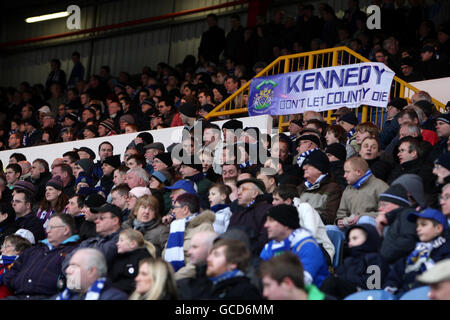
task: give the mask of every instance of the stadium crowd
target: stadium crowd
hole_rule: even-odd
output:
[[[430,284],[430,298],[450,300],[449,245],[450,191],[450,114],[438,112],[427,92],[416,92],[409,101],[398,97],[388,103],[387,116],[381,130],[371,122],[360,123],[354,111],[344,106],[335,111],[336,122],[329,126],[319,113],[309,110],[290,122],[288,134],[267,135],[254,127],[244,127],[241,120],[228,118],[221,128],[203,117],[279,55],[341,45],[346,45],[374,61],[382,62],[408,81],[448,76],[448,25],[441,25],[437,34],[424,6],[411,1],[411,7],[383,5],[382,14],[396,19],[383,19],[383,33],[365,30],[365,15],[358,10],[358,2],[351,0],[343,19],[337,19],[330,5],[319,5],[319,18],[311,5],[299,5],[297,19],[288,18],[279,10],[268,24],[261,18],[255,29],[241,27],[238,16],[232,16],[232,30],[227,34],[217,26],[217,16],[207,15],[209,29],[202,35],[198,63],[192,55],[175,67],[159,62],[156,72],[145,66],[137,78],[123,71],[115,78],[106,65],[86,82],[79,52],[72,53],[74,66],[68,80],[57,59],[51,60],[51,71],[44,86],[21,83],[19,88],[2,90],[2,150],[15,149],[0,176],[0,232],[1,252],[0,297],[6,299],[106,300],[121,299],[145,300],[162,299],[342,299],[355,292],[374,288],[368,267],[378,267],[377,287],[397,297],[425,284]],[[28,146],[104,137],[97,151],[86,147],[65,151],[52,162],[25,157]],[[183,125],[182,142],[168,146],[154,140],[149,130]],[[124,150],[115,150],[108,136],[139,132]],[[339,234],[345,239],[340,247],[329,234]]]

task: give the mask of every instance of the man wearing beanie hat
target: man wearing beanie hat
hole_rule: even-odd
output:
[[[187,102],[186,103],[182,103],[179,107],[180,118],[183,123],[183,124],[189,131],[194,126],[196,118],[197,118],[197,108],[194,104]]]
[[[441,155],[447,152],[447,141],[450,134],[450,113],[445,113],[440,115],[440,116],[436,118],[436,127],[435,125],[436,133],[439,137],[439,141],[434,146],[428,157],[428,161],[433,161],[437,159]]]
[[[24,139],[24,146],[27,147],[33,146],[38,144],[41,140],[42,136],[42,131],[38,128],[40,128],[40,125],[37,119],[33,116],[24,120],[23,122],[25,126]]]
[[[160,153],[154,156],[153,162],[153,166],[154,170],[159,171],[172,167],[173,163],[171,158],[171,154],[168,152],[164,153]]]
[[[306,229],[300,227],[298,213],[295,207],[285,204],[281,204],[268,209],[267,216],[264,226],[267,230],[269,240],[260,254],[260,258],[266,261],[277,255],[290,251],[298,256],[304,268],[304,278],[307,285],[313,284],[319,288],[323,281],[329,276],[328,267],[322,250],[310,232]]]
[[[436,160],[434,164],[433,173],[437,178],[436,183],[442,188],[445,184],[450,183],[450,152],[448,152],[443,154]]]
[[[444,63],[443,63],[441,59],[437,60],[436,52],[433,46],[426,44],[422,49],[420,54],[422,59],[418,65],[418,70],[420,70],[426,80],[440,78],[446,76],[446,67]]]
[[[435,263],[450,257],[450,244],[447,233],[448,227],[446,218],[441,211],[431,208],[427,208],[419,212],[415,211],[408,213],[408,220],[415,224],[417,233],[418,240],[413,248],[409,253],[407,257],[398,260],[390,271],[387,280],[384,285],[384,290],[394,293],[398,295],[422,285],[415,278],[427,270],[434,268]]]
[[[401,70],[402,74],[401,73],[400,78],[409,83],[409,82],[413,82],[425,80],[423,76],[420,72],[415,70],[415,63],[413,58],[411,57],[406,57],[401,60],[400,65]]]
[[[116,135],[117,134],[116,130],[114,126],[114,121],[111,119],[107,119],[105,120],[100,122],[99,126],[98,127],[98,134],[100,137]]]
[[[390,264],[405,256],[414,249],[416,238],[416,225],[407,219],[408,214],[416,211],[411,206],[411,202],[408,196],[407,190],[400,184],[392,184],[387,190],[380,194],[378,209],[379,213],[376,219],[376,226],[379,233],[384,239],[381,246],[380,253],[386,260]],[[390,227],[385,229],[386,226]]]
[[[97,218],[97,212],[91,211],[91,209],[102,206],[107,201],[104,197],[96,193],[89,194],[84,200],[84,204],[81,211],[84,215],[84,220],[81,224],[79,231],[79,236],[82,241],[96,236],[96,228],[95,221]]]
[[[98,185],[102,187],[105,191],[107,197],[110,192],[113,186],[114,186],[113,177],[114,170],[118,168],[120,165],[120,155],[115,155],[107,157],[106,157],[102,165],[103,175]]]
[[[339,206],[342,192],[338,184],[331,178],[329,173],[330,169],[330,163],[328,157],[320,150],[313,150],[303,163],[304,177],[305,181],[299,187],[300,202],[307,202],[319,213],[322,220],[325,224],[333,224],[336,217],[336,212]]]
[[[80,167],[81,170],[85,172],[88,176],[91,176],[93,171],[94,163],[89,159],[81,159],[77,161],[76,160],[75,165]],[[74,174],[76,177],[75,171]]]
[[[358,124],[358,120],[354,112],[350,112],[343,115],[339,118],[338,124],[342,126],[347,133],[347,144],[349,144],[353,147],[357,145],[356,142],[356,127]]]
[[[309,155],[311,153],[316,150],[320,150],[321,146],[320,138],[316,135],[312,133],[303,133],[297,140],[298,144],[296,149],[297,151],[297,155],[296,162],[297,166],[294,165],[295,172],[294,174],[303,180],[304,174],[303,167],[303,163]]]
[[[290,135],[289,136],[290,140],[295,143],[295,142],[299,135],[303,127],[302,121],[299,119],[294,119],[290,121],[289,128],[288,127]]]
[[[346,159],[347,152],[346,148],[342,143],[337,142],[331,144],[326,147],[325,152],[330,162],[330,173],[335,177],[336,181],[342,190],[346,189],[347,183],[344,177],[344,171],[343,167]]]
[[[189,160],[182,162],[180,169],[180,173],[183,179],[192,180],[196,185],[200,200],[200,205],[202,209],[209,209],[209,205],[208,196],[210,187],[213,183],[203,175],[203,170],[201,162],[199,158],[193,155],[192,155]]]

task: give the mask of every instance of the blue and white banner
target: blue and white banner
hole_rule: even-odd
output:
[[[355,108],[361,105],[366,105],[386,108],[392,81],[395,73],[383,63],[371,62],[308,70],[252,79],[250,87],[249,104],[248,112],[250,116],[266,114],[275,115],[282,115],[302,113],[309,110],[314,111],[322,111],[344,107]]]

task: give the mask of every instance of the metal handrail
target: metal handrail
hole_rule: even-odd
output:
[[[277,58],[254,77],[254,78],[271,75],[318,68],[365,62],[372,62],[347,47],[338,47],[282,56]],[[208,119],[216,117],[220,117],[248,113],[248,98],[250,85],[249,81],[212,110],[206,117]],[[355,111],[361,122],[371,121],[377,124],[381,129],[386,109],[367,106],[361,106]],[[396,76],[394,76],[393,83],[391,89],[391,97],[401,97],[409,100],[410,94],[420,90]],[[289,125],[290,120],[300,117],[298,113],[286,116],[274,116],[278,122],[279,132],[283,132],[284,128]],[[332,115],[332,110],[321,112],[324,120],[331,124],[334,119]],[[445,104],[433,98],[433,102],[439,111],[445,110]]]

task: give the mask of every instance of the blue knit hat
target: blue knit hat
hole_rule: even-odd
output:
[[[78,185],[78,183],[86,183],[90,186],[88,187],[93,187],[93,183],[92,179],[86,172],[82,171],[83,172],[80,172],[75,182],[76,185]]]

